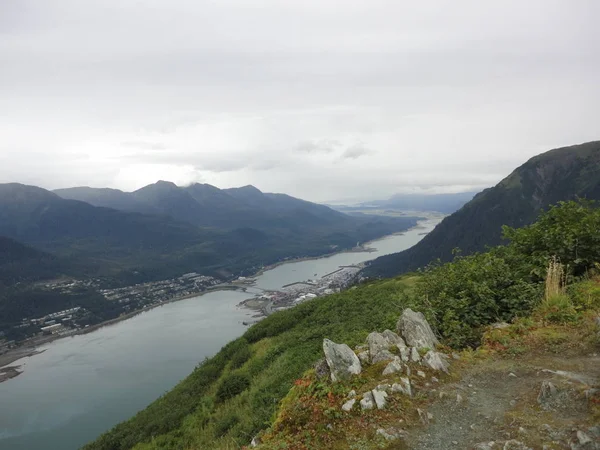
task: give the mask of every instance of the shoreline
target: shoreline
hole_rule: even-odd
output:
[[[8,366],[15,361],[42,353],[47,349],[37,350],[38,347],[66,338],[87,334],[107,326],[111,326],[134,317],[140,314],[164,305],[218,291],[236,290],[241,290],[242,287],[238,288],[230,287],[214,288],[166,300],[120,316],[85,328],[76,330],[62,335],[53,335],[47,336],[34,343],[29,343],[23,347],[18,347],[0,355],[0,383],[7,381],[23,373],[23,370],[19,370],[22,365]]]
[[[235,280],[211,287],[200,292],[177,297],[147,306],[141,309],[127,313],[115,318],[61,335],[51,335],[40,339],[36,342],[29,342],[23,347],[18,347],[0,355],[0,383],[20,375],[23,371],[19,371],[21,365],[15,366],[8,366],[12,362],[44,352],[46,350],[37,351],[38,347],[63,339],[90,333],[104,327],[114,325],[122,321],[130,319],[142,313],[164,305],[195,297],[199,297],[212,292],[232,290],[237,291],[243,291],[247,288],[251,288],[254,284],[242,283],[236,285]],[[254,279],[273,269],[285,264],[324,259],[338,254],[374,252],[378,249],[368,246],[374,242],[393,236],[402,235],[412,230],[422,228],[421,222],[432,220],[427,218],[423,221],[418,221],[416,225],[406,230],[393,233],[365,242],[358,248],[335,251],[318,256],[310,257],[300,257],[278,262],[264,267],[254,274],[246,278]],[[256,312],[262,308],[254,308],[245,304],[248,299],[241,302],[238,306]],[[10,372],[10,376],[5,375]]]

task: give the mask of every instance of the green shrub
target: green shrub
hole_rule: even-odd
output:
[[[251,383],[250,377],[245,373],[241,373],[232,373],[224,377],[219,386],[216,393],[216,397],[218,401],[222,402],[238,395],[249,387]]]
[[[215,420],[214,427],[214,434],[217,439],[223,436],[234,426],[239,423],[240,419],[235,413],[229,412],[223,416],[219,417]]]
[[[232,356],[230,365],[231,369],[238,369],[252,357],[252,353],[248,343],[244,340],[246,343],[246,345],[239,348],[237,352]]]

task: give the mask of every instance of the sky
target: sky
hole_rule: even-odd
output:
[[[350,201],[386,198],[396,193],[433,193],[478,190],[495,184],[530,157],[553,148],[599,139],[600,71],[600,3],[596,0],[431,0],[423,2],[399,0],[0,0],[0,181],[32,184],[51,189],[83,185],[133,190],[161,179],[184,185],[195,182],[209,183],[222,188],[252,184],[266,192],[282,192],[313,201]]]

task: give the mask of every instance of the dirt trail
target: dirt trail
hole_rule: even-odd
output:
[[[527,444],[526,448],[548,448],[591,449],[600,448],[600,427],[595,428],[589,413],[590,389],[598,386],[600,374],[600,358],[596,354],[583,357],[567,358],[556,356],[546,356],[525,360],[490,360],[467,369],[460,382],[444,386],[427,411],[433,415],[433,419],[427,426],[411,430],[405,442],[408,448],[434,450],[478,448],[475,444],[496,442],[495,446],[479,447],[493,449],[504,448],[504,442],[513,439]],[[543,381],[549,381],[558,389],[540,404],[537,399]],[[581,446],[577,431],[582,432],[593,441]],[[557,374],[546,370],[563,371]]]

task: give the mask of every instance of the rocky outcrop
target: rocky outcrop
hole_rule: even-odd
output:
[[[400,373],[403,369],[403,365],[401,360],[399,357],[395,356],[393,360],[388,364],[382,373],[382,375],[387,375],[395,373]]]
[[[448,373],[448,368],[449,366],[445,356],[438,352],[431,350],[430,349],[424,357],[422,362],[425,366],[437,371],[442,371]]]
[[[357,375],[361,373],[362,369],[361,363],[359,359],[349,346],[345,344],[338,344],[328,339],[324,339],[323,344],[323,349],[331,374],[331,380],[335,381],[347,379],[353,375]]]
[[[371,361],[373,364],[384,361],[392,360],[394,356],[389,350],[390,346],[395,345],[395,340],[392,336],[391,338],[394,343],[390,342],[390,338],[381,333],[373,332],[367,336],[367,342]],[[401,339],[395,333],[391,332],[397,339]]]
[[[400,318],[397,323],[397,331],[404,339],[408,345],[413,347],[435,349],[439,342],[432,330],[429,324],[422,313],[413,311],[409,308],[404,310]]]
[[[387,329],[383,331],[382,336],[388,341],[389,347],[391,347],[395,346],[399,348],[406,347],[406,345],[404,341],[399,335],[392,331]]]
[[[394,383],[391,388],[392,392],[405,394],[406,395],[410,397],[412,396],[412,391],[410,381],[407,377],[403,377],[401,378],[400,379],[400,383]]]
[[[375,405],[373,396],[370,390],[369,392],[364,393],[360,403],[362,409],[365,410],[373,409]]]
[[[377,407],[380,410],[385,408],[387,401],[388,394],[383,390],[374,389],[370,392],[372,392],[372,396]]]
[[[357,399],[353,398],[349,400],[342,405],[342,410],[347,412],[351,411]]]

